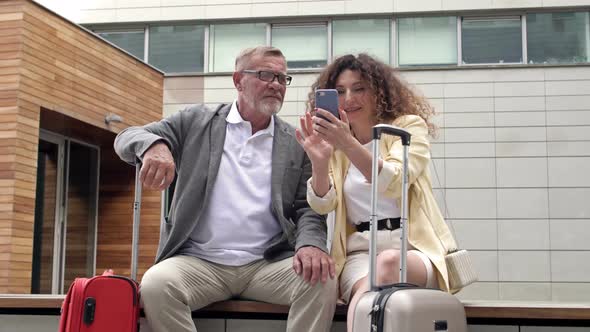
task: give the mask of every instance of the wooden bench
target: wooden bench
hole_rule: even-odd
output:
[[[590,304],[579,303],[527,302],[495,301],[463,301],[469,324],[545,326],[581,326],[590,327]],[[260,319],[286,319],[289,307],[287,306],[244,300],[230,300],[212,304],[193,313],[194,318],[221,318],[230,319],[237,318]],[[0,314],[59,315],[60,308],[64,295],[6,295],[0,295]],[[335,315],[335,321],[346,321],[346,306],[338,306]]]
[[[463,301],[467,318],[469,324],[486,325],[510,325],[533,326],[581,326],[590,327],[590,304],[575,303],[571,304],[549,303],[514,302],[500,301],[495,302],[485,301]],[[290,307],[286,306],[252,301],[234,300],[215,303],[192,314],[195,318],[232,318],[271,319],[286,319]],[[334,318],[335,321],[346,321],[347,306],[337,306]]]

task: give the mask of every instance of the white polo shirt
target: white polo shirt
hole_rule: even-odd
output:
[[[238,266],[263,258],[263,253],[268,247],[272,238],[282,231],[280,224],[271,211],[271,169],[274,128],[274,118],[272,118],[268,127],[252,135],[251,123],[243,120],[237,109],[237,104],[235,100],[227,117],[226,136],[218,174],[212,189],[210,201],[199,223],[194,229],[186,243],[180,249],[179,253],[198,257],[216,263],[225,265]]]

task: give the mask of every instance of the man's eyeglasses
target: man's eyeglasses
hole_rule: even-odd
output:
[[[242,70],[243,73],[254,74],[256,74],[257,78],[263,81],[268,82],[273,82],[276,78],[279,84],[289,86],[292,80],[292,77],[287,75],[281,74],[275,74],[274,72],[270,71],[258,70],[260,71],[252,70]]]

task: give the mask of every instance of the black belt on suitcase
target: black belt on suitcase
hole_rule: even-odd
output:
[[[400,228],[400,224],[401,218],[397,217],[399,218],[390,218],[382,219],[378,220],[377,225],[378,225],[377,229],[380,230],[386,229],[389,230],[394,230]],[[370,223],[368,220],[367,222],[363,222],[357,225],[356,226],[356,230],[359,232],[368,231],[370,227]]]

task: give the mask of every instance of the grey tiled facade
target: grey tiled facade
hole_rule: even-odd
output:
[[[438,113],[435,120],[440,130],[432,145],[433,163],[431,172],[438,201],[461,246],[471,250],[481,281],[458,293],[462,299],[517,300],[576,302],[588,302],[590,294],[590,66],[577,67],[477,69],[403,71],[402,75],[428,97]],[[192,102],[201,102],[183,91],[202,87],[203,102],[211,104],[229,101],[235,96],[230,75],[186,78],[168,78],[165,103],[166,112],[172,112]],[[305,101],[315,74],[296,74],[293,83],[289,88],[281,116],[296,126],[305,109]],[[176,81],[183,79],[186,86],[178,85]]]

